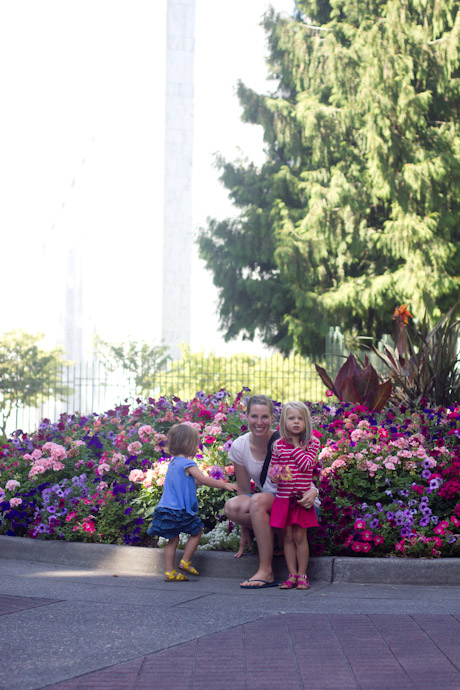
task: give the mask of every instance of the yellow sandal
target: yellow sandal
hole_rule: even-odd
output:
[[[191,565],[191,561],[185,561],[183,558],[180,562],[179,567],[180,569],[185,571],[193,575],[199,575],[199,572]]]
[[[181,573],[177,573],[175,569],[171,571],[165,571],[165,581],[167,582],[180,581],[187,581],[190,579]]]

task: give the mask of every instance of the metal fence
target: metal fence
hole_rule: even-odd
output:
[[[52,376],[48,376],[43,386],[44,394],[27,396],[27,377],[24,377],[24,382],[20,392],[10,391],[5,394],[0,391],[0,400],[2,400],[3,418],[2,422],[7,435],[18,429],[34,431],[45,417],[56,422],[62,413],[80,412],[86,414],[103,412],[128,398],[133,398],[135,391],[128,376],[119,372],[111,372],[101,363],[95,361],[90,363],[82,363],[56,368]],[[59,388],[62,392],[59,396],[51,393]],[[9,415],[5,421],[5,414]]]
[[[333,379],[349,353],[340,329],[331,327],[327,338],[324,355],[305,357],[299,355],[262,357],[243,355],[234,355],[230,357],[185,353],[181,360],[172,361],[164,368],[153,371],[127,371],[123,369],[111,370],[99,362],[73,364],[56,370],[53,381],[46,383],[47,394],[28,399],[24,392],[28,389],[26,377],[17,388],[22,394],[11,392],[0,392],[0,399],[4,413],[3,425],[7,435],[20,428],[29,432],[35,430],[44,417],[57,422],[61,413],[79,412],[83,414],[102,413],[124,402],[132,403],[138,398],[147,401],[148,397],[158,398],[162,395],[175,395],[184,400],[191,400],[200,390],[209,395],[224,388],[234,397],[245,387],[256,393],[263,393],[280,402],[297,399],[315,402],[325,399],[325,388],[316,371],[315,362],[325,368]],[[57,386],[62,390],[58,397],[51,393]],[[376,357],[373,363],[376,368],[380,366],[380,361]],[[10,412],[5,411],[6,402],[10,407]]]
[[[317,401],[324,398],[325,388],[318,376],[312,359],[295,355],[285,358],[280,355],[265,358],[240,355],[226,358],[200,355],[194,355],[188,359],[175,361],[159,371],[132,372],[121,369],[112,371],[99,362],[73,364],[56,370],[53,382],[48,380],[46,388],[49,392],[59,386],[63,394],[56,396],[50,393],[30,398],[23,394],[27,387],[27,380],[21,388],[21,394],[11,392],[3,394],[4,424],[7,436],[19,428],[29,432],[36,430],[44,417],[56,422],[62,413],[79,412],[83,414],[102,413],[123,402],[134,403],[137,398],[147,401],[149,397],[157,398],[163,395],[175,395],[184,400],[191,400],[200,390],[209,395],[224,388],[234,397],[245,387],[254,392],[263,393],[279,401],[294,399]],[[323,366],[325,358],[315,360]]]

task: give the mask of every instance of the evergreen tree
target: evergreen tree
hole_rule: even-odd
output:
[[[287,352],[293,347],[302,353],[321,348],[328,325],[339,325],[347,332],[376,337],[389,329],[395,305],[407,303],[414,314],[438,318],[458,297],[460,269],[460,160],[459,1],[446,0],[297,0],[295,17],[284,18],[271,11],[263,19],[269,46],[269,68],[276,87],[271,95],[260,95],[240,84],[237,89],[245,121],[263,126],[266,158],[260,169],[250,163],[219,161],[222,179],[239,214],[235,219],[210,220],[198,238],[200,254],[213,273],[220,299],[219,312],[227,340],[241,333],[251,338],[259,331],[265,343]]]

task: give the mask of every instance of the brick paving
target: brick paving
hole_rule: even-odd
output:
[[[174,688],[187,690],[460,690],[460,619],[451,615],[405,615],[301,614],[273,615],[185,643],[67,681],[47,686],[47,690],[167,690]]]
[[[40,598],[17,596],[0,594],[0,616],[6,615],[8,614],[48,605],[51,604],[58,603],[59,600],[55,600],[46,598]]]

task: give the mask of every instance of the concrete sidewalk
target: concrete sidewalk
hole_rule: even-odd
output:
[[[69,549],[53,550],[53,562],[4,557],[8,547],[0,539],[0,688],[7,690],[34,690],[40,688],[116,690],[151,688],[165,690],[176,687],[197,690],[255,690],[259,689],[365,690],[460,690],[460,585],[427,585],[381,584],[312,578],[310,591],[283,591],[278,588],[251,591],[239,589],[239,579],[251,573],[253,559],[218,559],[227,566],[226,577],[201,576],[184,583],[165,583],[160,574],[116,572],[107,560],[96,567],[58,563],[69,556]],[[210,571],[217,563],[216,554],[199,554]],[[89,552],[91,545],[78,545],[74,553]],[[125,547],[126,557],[130,561],[133,547]],[[39,546],[53,542],[34,543]]]

